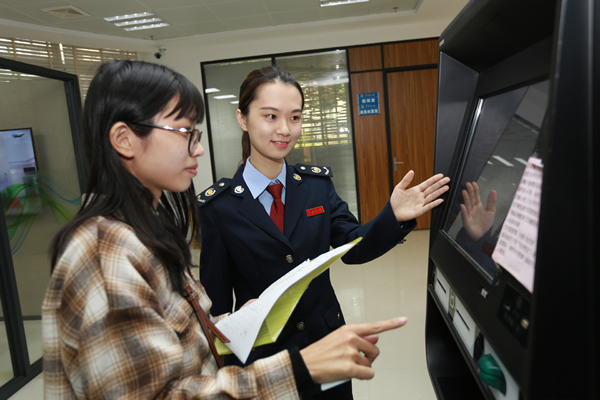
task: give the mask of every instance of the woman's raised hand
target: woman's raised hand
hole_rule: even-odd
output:
[[[485,209],[481,201],[478,184],[475,182],[471,183],[467,181],[466,188],[462,190],[463,204],[460,205],[461,209],[461,216],[464,229],[471,238],[476,241],[483,237],[491,228],[493,224],[496,210],[495,207],[497,198],[497,194],[495,190],[490,190]]]
[[[437,198],[449,189],[447,185],[450,179],[442,174],[437,174],[417,185],[408,189],[408,187],[414,177],[414,171],[410,170],[403,178],[394,189],[390,199],[390,203],[397,220],[400,222],[407,221],[420,216],[443,202],[443,200]]]
[[[318,341],[301,350],[300,352],[314,382],[320,384],[349,378],[370,379],[375,375],[371,365],[380,352],[377,346],[378,337],[373,335],[392,329],[398,328],[406,324],[407,318],[401,317],[388,320],[361,324],[345,325]]]

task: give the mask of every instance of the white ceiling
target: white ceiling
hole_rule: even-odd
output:
[[[0,19],[54,28],[135,39],[161,40],[221,32],[278,26],[311,22],[319,22],[347,18],[357,18],[388,13],[414,14],[423,0],[380,0],[329,7],[319,7],[319,0],[0,0]],[[144,12],[151,12],[171,25],[167,27],[128,32],[104,20],[105,17]],[[62,18],[52,15],[41,9],[64,7],[70,4],[90,15]]]

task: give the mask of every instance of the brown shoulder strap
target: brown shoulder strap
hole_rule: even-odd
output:
[[[216,349],[214,342],[213,334],[219,338],[223,343],[229,343],[229,341],[210,320],[206,314],[201,308],[198,301],[198,295],[193,290],[189,284],[185,284],[185,291],[183,295],[192,306],[196,314],[202,328],[211,348],[211,350],[218,364],[219,368],[223,367],[223,362]]]

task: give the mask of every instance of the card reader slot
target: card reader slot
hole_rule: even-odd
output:
[[[463,317],[458,309],[455,310],[455,311],[458,315],[465,326],[470,333],[470,327]]]
[[[447,291],[442,282],[438,279],[437,278],[437,282],[442,290],[443,290],[444,293],[447,293]]]

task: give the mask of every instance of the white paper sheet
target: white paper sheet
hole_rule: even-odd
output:
[[[340,380],[328,383],[321,384],[321,390],[324,391],[328,390],[339,385],[344,383],[350,381],[349,379],[344,379],[346,380]]]
[[[323,254],[311,261],[306,261],[283,276],[266,289],[257,300],[218,322],[215,326],[231,341],[225,344],[242,362],[246,361],[255,342],[262,324],[274,305],[283,293],[302,279],[334,258],[342,255],[359,241],[354,241]]]
[[[541,160],[530,156],[518,188],[499,236],[497,244],[492,255],[493,259],[509,272],[531,292],[533,291],[539,218],[543,172],[543,166]]]

